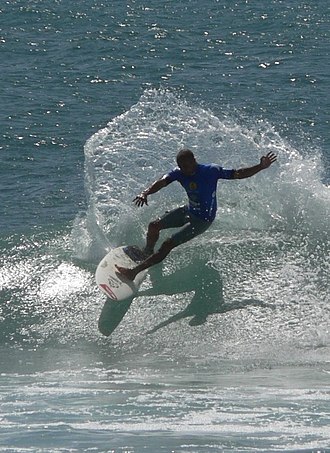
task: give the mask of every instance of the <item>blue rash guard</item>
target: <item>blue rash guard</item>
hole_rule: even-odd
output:
[[[183,187],[187,193],[189,201],[188,212],[207,222],[212,222],[215,217],[217,209],[217,202],[216,195],[217,183],[219,179],[233,179],[235,170],[227,170],[216,164],[197,164],[197,169],[193,176],[185,176],[180,168],[176,168],[166,175],[164,176],[169,182],[178,181]]]

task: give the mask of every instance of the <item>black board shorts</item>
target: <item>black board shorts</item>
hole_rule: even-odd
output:
[[[174,242],[176,246],[184,243],[192,239],[202,233],[206,231],[212,224],[212,222],[203,220],[190,213],[187,206],[182,206],[171,211],[166,212],[159,220],[161,229],[175,228],[182,227],[179,231],[172,235],[171,238]]]

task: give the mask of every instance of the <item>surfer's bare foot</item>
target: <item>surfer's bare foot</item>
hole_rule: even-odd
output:
[[[119,273],[125,277],[129,280],[133,281],[136,275],[136,272],[132,269],[126,268],[116,265],[116,266],[118,273]]]

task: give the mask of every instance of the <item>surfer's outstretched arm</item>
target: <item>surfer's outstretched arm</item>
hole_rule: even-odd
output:
[[[234,179],[242,179],[250,177],[267,168],[273,163],[277,160],[277,156],[274,153],[270,152],[265,156],[262,156],[259,164],[252,167],[244,168],[235,171],[234,174]]]
[[[153,194],[157,192],[168,185],[171,181],[165,176],[157,180],[152,184],[133,200],[138,207],[143,206],[144,204],[148,205],[148,198],[147,200],[148,195]]]

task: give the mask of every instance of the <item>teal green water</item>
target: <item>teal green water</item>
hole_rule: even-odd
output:
[[[0,6],[0,44],[2,52],[0,238],[0,323],[0,451],[23,452],[109,451],[114,452],[304,452],[329,451],[329,224],[330,214],[329,175],[329,6],[327,2],[277,1],[228,2],[224,1],[142,2],[60,1],[11,1]],[[109,336],[115,317],[124,315],[106,301],[95,285],[94,274],[97,263],[111,247],[127,243],[143,244],[148,221],[185,200],[183,190],[173,184],[150,198],[149,206],[138,210],[131,201],[140,191],[175,165],[176,151],[184,145],[193,149],[200,162],[215,162],[227,167],[253,166],[265,152],[276,152],[279,161],[266,171],[245,181],[223,181],[218,188],[218,217],[207,233],[174,251],[161,266],[153,268],[116,330]]]

